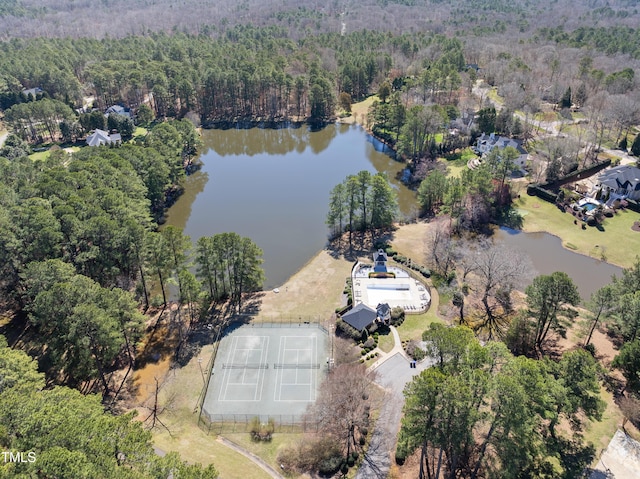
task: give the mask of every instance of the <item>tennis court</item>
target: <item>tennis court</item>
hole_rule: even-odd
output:
[[[297,325],[245,325],[230,332],[221,339],[203,406],[203,412],[212,420],[219,415],[250,415],[264,418],[283,415],[303,415],[308,405],[315,401],[320,383],[327,372],[328,346],[328,336],[325,330],[316,324],[303,324]]]

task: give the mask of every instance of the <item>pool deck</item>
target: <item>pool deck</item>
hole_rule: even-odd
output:
[[[373,308],[382,303],[388,303],[391,308],[400,307],[409,313],[422,313],[428,309],[430,302],[430,294],[428,288],[422,283],[412,278],[407,271],[395,266],[388,267],[387,271],[395,274],[396,278],[369,278],[369,273],[373,273],[373,267],[365,264],[359,264],[354,267],[352,274],[354,304],[363,303]]]

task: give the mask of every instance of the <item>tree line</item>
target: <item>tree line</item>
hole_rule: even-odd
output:
[[[167,203],[180,187],[185,174],[185,162],[194,154],[198,139],[192,124],[185,120],[157,124],[148,134],[143,145],[127,144],[119,148],[86,148],[70,156],[62,150],[53,151],[45,161],[33,161],[25,155],[29,146],[12,136],[1,152],[10,155],[11,159],[0,158],[0,253],[1,289],[14,308],[27,313],[40,341],[48,345],[42,353],[48,360],[50,379],[73,385],[87,384],[97,379],[105,396],[113,392],[108,379],[119,358],[133,368],[136,344],[143,331],[142,317],[137,311],[137,304],[166,306],[169,300],[167,285],[173,280],[178,286],[179,301],[189,309],[187,328],[212,301],[228,299],[234,307],[241,308],[244,294],[262,287],[261,250],[250,240],[229,232],[213,238],[202,238],[196,260],[197,276],[192,272],[190,259],[191,241],[180,230],[170,227],[155,231]],[[159,284],[163,298],[152,298],[150,292],[155,281]],[[206,289],[199,280],[206,281]]]
[[[586,420],[599,420],[604,410],[599,381],[604,372],[595,359],[595,349],[591,341],[595,329],[603,325],[621,346],[611,365],[623,374],[625,381],[618,398],[625,422],[640,420],[640,357],[638,284],[640,260],[594,294],[586,303],[587,313],[582,324],[584,335],[582,348],[564,353],[559,360],[548,359],[548,339],[554,334],[565,338],[568,328],[576,326],[580,297],[576,286],[565,272],[537,276],[525,290],[525,308],[507,313],[491,335],[486,322],[480,324],[461,314],[460,326],[449,328],[434,323],[423,334],[427,354],[434,359],[435,365],[421,373],[405,389],[406,404],[395,459],[401,463],[417,450],[420,462],[419,477],[523,477],[575,477],[588,467],[596,453],[592,445],[583,445],[580,439]],[[505,302],[504,292],[509,290],[515,279],[526,276],[526,268],[516,269],[519,259],[488,244],[465,255],[460,251],[456,264],[459,281],[466,287],[482,292],[482,285],[489,285],[499,304]],[[481,346],[472,330],[466,327],[471,326],[489,341]],[[440,267],[447,258],[447,249],[440,248]]]
[[[278,120],[309,117],[313,121],[322,121],[333,116],[337,93],[344,92],[357,100],[370,93],[373,84],[382,82],[392,66],[394,57],[414,58],[421,49],[444,50],[433,57],[455,74],[463,62],[460,42],[442,36],[421,33],[392,36],[365,30],[342,36],[332,33],[306,38],[297,43],[288,38],[285,29],[277,27],[258,28],[238,25],[217,36],[155,33],[151,35],[99,41],[88,39],[36,39],[5,43],[0,55],[0,93],[5,94],[4,109],[23,86],[40,86],[53,99],[79,106],[82,94],[88,93],[83,85],[90,85],[96,99],[95,106],[101,109],[120,102],[135,107],[149,101],[157,117],[181,117],[190,111],[195,112],[204,124],[247,119]],[[329,68],[325,67],[328,54],[331,58]],[[454,60],[437,60],[456,56]]]

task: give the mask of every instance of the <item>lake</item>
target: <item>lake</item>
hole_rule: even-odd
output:
[[[415,208],[415,194],[396,179],[396,175],[406,166],[391,157],[385,145],[371,137],[360,126],[335,123],[315,132],[305,125],[298,128],[203,130],[202,135],[203,144],[200,157],[202,169],[187,178],[185,192],[168,211],[167,223],[184,229],[194,242],[200,237],[231,231],[251,238],[264,252],[265,288],[269,289],[281,285],[327,244],[328,232],[325,222],[331,189],[348,175],[362,170],[387,173],[398,196],[401,214],[411,215]]]
[[[348,175],[362,170],[387,173],[398,195],[401,214],[414,216],[416,207],[415,194],[395,178],[406,165],[393,159],[386,147],[355,125],[334,124],[315,132],[305,125],[299,128],[206,130],[202,132],[203,145],[200,157],[202,169],[187,178],[185,192],[168,211],[167,223],[183,228],[194,242],[200,237],[231,231],[251,238],[264,252],[265,288],[270,289],[281,285],[326,245],[329,230],[325,224],[330,190]],[[621,275],[621,268],[565,249],[558,238],[546,233],[523,233],[503,228],[494,234],[494,240],[518,249],[530,257],[537,274],[548,274],[559,270],[567,272],[577,284],[582,298],[587,299],[593,291],[608,283],[612,275]]]

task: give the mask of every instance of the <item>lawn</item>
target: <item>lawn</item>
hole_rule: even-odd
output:
[[[278,288],[279,292],[269,291],[263,293],[260,302],[260,309],[255,320],[272,322],[322,319],[323,320],[330,318],[334,312],[336,307],[340,306],[340,301],[346,278],[349,277],[353,263],[342,258],[336,259],[327,251],[323,249],[300,270],[296,273],[283,285]]]
[[[143,141],[146,136],[148,133],[148,129],[143,127],[138,126],[133,133],[132,139],[131,142]]]
[[[237,479],[256,478],[260,479],[271,477],[246,457],[217,442],[214,434],[208,435],[197,426],[198,415],[195,411],[204,382],[196,356],[186,365],[166,372],[157,368],[153,369],[154,364],[150,363],[144,370],[149,369],[149,375],[142,371],[137,371],[135,385],[137,389],[138,397],[135,401],[141,412],[139,417],[144,420],[150,411],[141,405],[149,406],[153,400],[154,382],[153,376],[157,377],[162,385],[159,395],[159,405],[166,408],[159,418],[167,426],[171,433],[159,426],[152,431],[154,443],[158,448],[165,452],[177,451],[184,460],[204,464],[214,464],[224,478]],[[205,366],[209,359],[213,348],[209,345],[204,347],[198,356],[202,358]]]
[[[389,330],[389,333],[384,335],[380,334],[378,338],[378,348],[383,351],[387,353],[393,349],[394,345],[394,337]]]
[[[220,477],[227,479],[245,479],[249,478],[266,479],[272,477],[250,460],[221,443],[217,442],[215,435],[207,435],[195,425],[195,417],[184,416],[183,420],[188,421],[188,427],[184,428],[181,434],[172,438],[165,430],[154,433],[154,444],[164,452],[178,451],[184,460],[195,462],[207,465],[213,463],[220,473]]]
[[[582,254],[595,257],[623,267],[629,267],[633,265],[636,255],[640,250],[640,233],[630,229],[634,222],[640,220],[640,215],[628,210],[619,212],[612,218],[605,218],[602,231],[594,227],[589,227],[585,230],[581,230],[581,221],[576,226],[573,222],[574,218],[568,214],[562,212],[552,204],[537,197],[522,195],[520,199],[516,200],[515,206],[525,214],[523,230],[527,232],[548,232],[559,237],[564,246]]]
[[[496,87],[493,87],[489,89],[488,94],[488,98],[494,102],[495,103],[500,105],[504,102],[503,98],[499,95]]]
[[[434,322],[444,324],[444,320],[438,317],[436,313],[437,308],[437,304],[434,305],[434,301],[432,301],[432,305],[428,311],[424,313],[415,315],[411,314],[406,315],[403,323],[397,328],[401,341],[416,340],[421,340],[423,332],[428,329],[430,324]]]
[[[277,456],[280,449],[285,445],[293,443],[305,436],[301,433],[274,433],[271,442],[259,442],[253,441],[248,433],[223,433],[224,437],[240,446],[244,449],[258,456],[264,460],[275,469],[278,470],[280,466],[277,460]]]
[[[47,150],[35,152],[30,155],[29,156],[30,159],[34,161],[42,161],[46,160],[49,156],[50,153],[48,149],[45,149]]]
[[[373,95],[360,102],[354,103],[351,105],[352,115],[348,117],[343,118],[339,121],[346,123],[357,123],[362,125],[366,124],[366,118],[369,108],[373,103],[374,101],[379,100],[377,95]]]
[[[602,387],[601,392],[601,397],[606,403],[606,408],[602,416],[602,421],[588,421],[585,429],[584,436],[585,443],[591,443],[595,446],[597,455],[601,450],[606,448],[618,427],[622,422],[622,415],[618,407],[614,402],[612,394]]]

